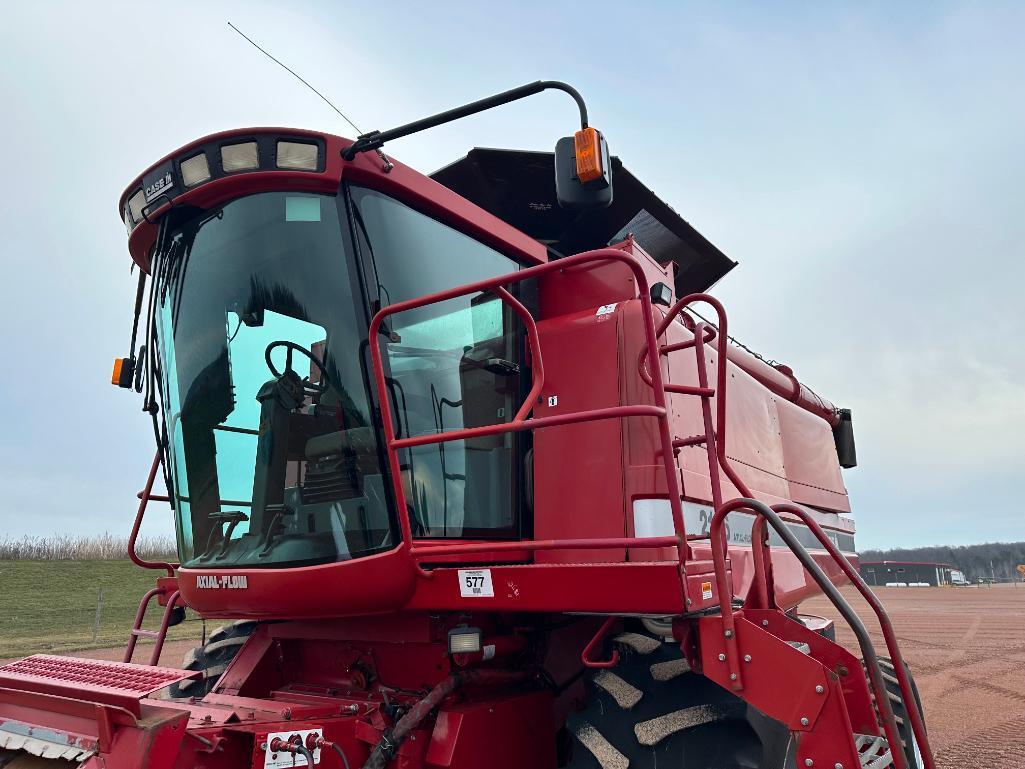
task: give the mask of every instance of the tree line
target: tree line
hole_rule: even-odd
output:
[[[1017,571],[1017,566],[1025,563],[1025,542],[1001,543],[1003,542],[961,546],[935,546],[912,548],[897,548],[886,550],[865,550],[858,554],[863,561],[911,561],[944,563],[949,564],[963,571],[968,579],[974,582],[981,578],[987,579],[992,578],[999,581],[1022,580],[1022,575]]]

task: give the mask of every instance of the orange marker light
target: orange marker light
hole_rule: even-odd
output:
[[[132,387],[135,370],[135,362],[134,358],[120,358],[115,360],[111,379],[111,383],[116,386],[127,389]]]
[[[600,135],[596,129],[589,127],[576,132],[575,137],[576,168],[579,181],[584,184],[603,177],[602,161],[600,143]]]

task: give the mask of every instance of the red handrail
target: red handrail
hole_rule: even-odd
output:
[[[140,603],[122,662],[129,663],[133,662],[134,653],[139,637],[144,635],[154,639],[154,647],[151,653],[149,665],[154,666],[158,664],[174,611],[180,599],[180,591],[158,585],[146,593]],[[160,628],[155,631],[142,630],[142,625],[149,606],[153,598],[166,594],[170,592],[161,620]]]
[[[907,758],[901,749],[900,734],[874,650],[864,626],[856,613],[838,592],[830,579],[789,530],[779,515],[777,507],[799,518],[809,527],[837,563],[847,562],[814,518],[796,505],[783,503],[771,508],[764,502],[749,498],[737,498],[726,502],[712,517],[709,529],[712,545],[711,551],[716,583],[719,587],[720,607],[726,644],[726,652],[733,689],[743,689],[738,658],[736,623],[732,607],[723,606],[723,596],[730,594],[726,564],[726,550],[722,535],[727,516],[733,513],[743,513],[768,520],[787,546],[812,576],[830,601],[847,621],[857,638],[875,697],[875,701],[895,766],[899,769],[908,769]],[[922,756],[929,754],[929,741],[918,743],[923,749]],[[901,694],[911,701],[913,707],[913,696],[901,686]],[[925,769],[935,769],[931,755]],[[751,542],[756,549],[760,542]]]
[[[159,447],[156,452],[143,490],[137,495],[140,500],[132,530],[129,537],[127,548],[130,559],[138,566],[148,569],[165,569],[169,577],[173,577],[177,565],[165,562],[149,561],[141,558],[136,551],[136,544],[147,505],[151,499],[160,499],[151,493],[162,458]]]
[[[749,497],[753,495],[732,466],[726,454],[726,393],[729,338],[728,333],[728,319],[724,307],[717,299],[705,293],[694,293],[683,297],[673,304],[666,313],[657,330],[657,336],[661,337],[673,322],[689,305],[699,302],[707,304],[715,311],[718,321],[718,329],[706,323],[698,323],[692,327],[693,339],[665,345],[660,349],[661,355],[689,348],[694,348],[698,379],[698,388],[675,385],[667,385],[667,391],[699,395],[716,394],[716,413],[713,427],[710,404],[707,397],[702,397],[702,413],[706,435],[711,439],[705,443],[709,458],[709,469],[713,506],[717,509],[722,503],[721,485],[718,471],[720,467],[743,497]],[[704,346],[717,337],[716,384],[714,388],[709,388]],[[645,346],[641,350],[638,362],[641,376],[651,386],[652,380],[649,371],[645,369],[644,359],[649,349]]]
[[[861,576],[858,570],[854,568],[808,511],[793,503],[781,503],[771,506],[775,512],[786,512],[796,516],[806,524],[872,609],[880,626],[887,649],[894,666],[905,707],[911,721],[912,729],[926,765],[924,769],[935,769],[935,764],[925,727],[903,657],[898,644],[896,634],[888,615],[877,597]],[[883,699],[887,699],[884,692]]]
[[[686,534],[683,516],[681,483],[676,469],[671,430],[666,405],[666,390],[659,365],[657,340],[647,279],[641,266],[632,256],[618,249],[606,248],[583,253],[508,274],[391,305],[375,314],[369,329],[370,347],[376,388],[379,400],[394,493],[399,511],[407,510],[397,451],[402,448],[595,420],[641,416],[655,417],[658,421],[667,488],[676,537],[670,538],[604,538],[585,541],[593,548],[612,548],[628,546],[659,547],[670,541],[676,546],[679,565],[684,566],[687,557]],[[390,315],[483,291],[491,291],[516,312],[525,325],[531,353],[532,384],[530,393],[513,418],[506,423],[399,439],[395,434],[379,338],[382,323]],[[506,290],[506,286],[553,272],[600,262],[621,262],[633,273],[642,307],[646,345],[649,352],[654,405],[617,406],[533,419],[528,418],[544,386],[544,370],[536,323],[527,309]],[[437,548],[414,548],[409,514],[401,513],[399,521],[404,546],[416,555],[441,554]],[[443,546],[446,554],[477,552],[487,549],[481,542]],[[521,549],[557,549],[557,541],[532,542],[512,542]]]

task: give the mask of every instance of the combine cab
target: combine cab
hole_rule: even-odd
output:
[[[116,363],[113,384],[141,393],[159,444],[133,528],[133,544],[149,501],[168,501],[175,516],[180,563],[137,562],[162,574],[142,603],[122,664],[37,655],[0,668],[0,766],[96,769],[270,769],[278,767],[468,769],[679,767],[683,769],[934,769],[922,718],[888,620],[855,569],[853,526],[840,468],[855,464],[850,416],[801,384],[787,367],[769,365],[730,344],[724,307],[703,292],[735,265],[626,170],[588,120],[582,98],[565,83],[541,82],[354,142],[323,133],[275,128],[229,131],[195,141],[154,164],[130,185],[119,204],[140,276],[131,354]],[[551,154],[479,150],[428,178],[385,156],[382,145],[413,132],[554,87],[574,96],[582,127]],[[186,609],[225,624],[178,669],[158,668],[164,636]],[[831,599],[859,639],[860,657],[835,644],[830,622],[797,613],[801,600],[821,591]],[[834,586],[850,579],[881,620],[890,659],[876,656],[864,627]],[[154,635],[148,666],[135,661],[137,640]],[[142,630],[147,610],[163,613],[160,631]]]

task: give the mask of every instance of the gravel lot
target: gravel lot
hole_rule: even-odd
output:
[[[876,589],[893,622],[906,660],[911,667],[922,697],[930,738],[939,766],[945,769],[1023,769],[1025,765],[1025,584],[959,588],[880,588]],[[881,654],[886,652],[880,634],[874,625],[874,616],[851,587],[843,590],[871,632]],[[825,598],[817,598],[802,605],[802,611],[832,617],[838,616]],[[856,651],[853,634],[838,621],[838,640]]]

